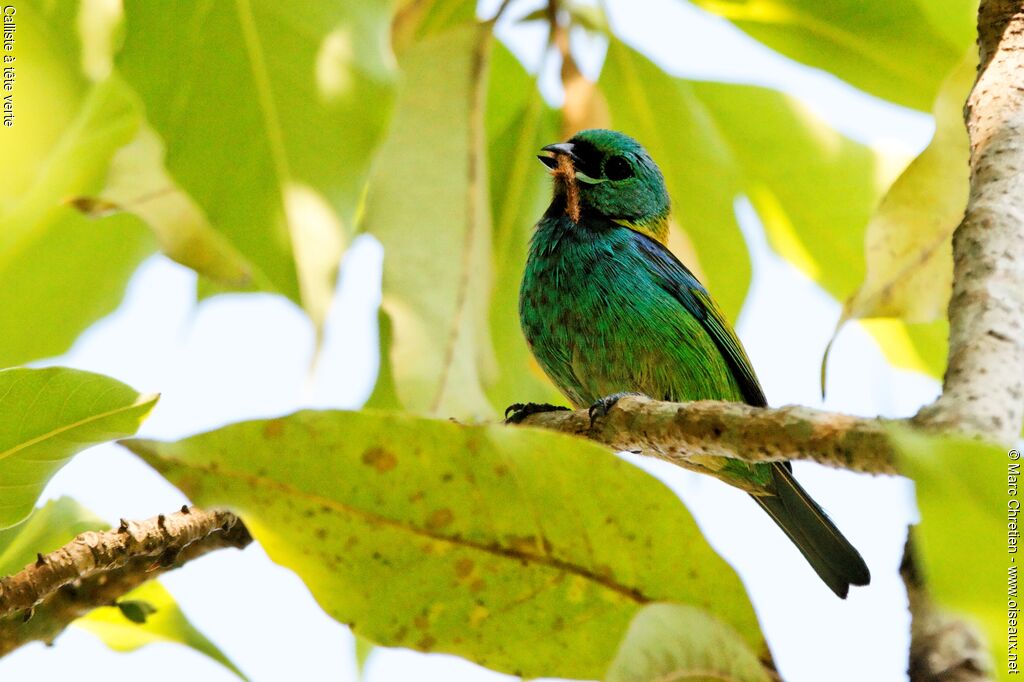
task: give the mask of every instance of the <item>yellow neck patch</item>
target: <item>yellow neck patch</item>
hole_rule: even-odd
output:
[[[624,219],[613,219],[614,222],[638,233],[645,235],[666,246],[669,232],[669,216],[665,215],[645,222],[634,222]]]

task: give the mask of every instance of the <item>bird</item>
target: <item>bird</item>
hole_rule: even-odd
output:
[[[623,395],[638,394],[666,401],[726,400],[762,407],[768,403],[743,345],[709,292],[667,246],[671,204],[662,173],[648,152],[635,139],[615,130],[591,129],[578,132],[569,141],[545,146],[538,157],[553,175],[553,199],[533,231],[520,289],[519,310],[521,329],[538,364],[576,409],[589,407],[592,419],[605,415]],[[871,573],[861,555],[795,479],[790,462],[748,463],[737,459],[710,457],[698,460],[701,470],[747,492],[793,542],[820,578],[839,598],[846,598],[850,586],[868,585]],[[505,413],[509,422],[519,422],[531,413],[566,407],[534,403],[516,403]]]

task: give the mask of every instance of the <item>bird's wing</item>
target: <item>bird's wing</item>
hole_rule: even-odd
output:
[[[667,291],[699,321],[726,360],[748,404],[755,406],[766,406],[767,402],[744,348],[723,314],[708,292],[696,278],[666,247],[642,234],[631,230],[632,236],[652,273],[661,287]]]

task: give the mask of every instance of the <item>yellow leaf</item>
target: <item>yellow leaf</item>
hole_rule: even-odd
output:
[[[821,382],[824,395],[827,362],[832,343],[842,326],[851,319],[866,319],[864,326],[876,339],[889,361],[899,367],[921,371],[938,376],[944,366],[945,349],[944,316],[952,285],[951,237],[963,215],[969,190],[968,141],[961,110],[973,82],[977,57],[973,45],[956,68],[947,76],[934,103],[935,135],[926,149],[912,161],[892,185],[868,224],[865,237],[866,269],[865,279],[856,293],[845,302],[843,312],[822,359]],[[910,337],[914,334],[931,338],[925,345],[914,342]]]
[[[75,626],[90,632],[96,636],[115,652],[130,652],[150,644],[163,642],[183,644],[209,657],[230,670],[243,680],[247,679],[239,669],[205,636],[192,625],[167,589],[158,582],[152,581],[143,584],[122,597],[119,602],[131,603],[136,602],[143,606],[141,621],[133,621],[116,605],[100,607],[74,622]]]
[[[931,143],[907,168],[892,186],[869,223],[866,236],[867,273],[861,288],[845,303],[844,318],[897,317],[909,322],[928,322],[944,315],[952,284],[951,236],[962,218],[967,199],[969,179],[967,134],[963,123],[962,106],[973,82],[977,58],[974,47],[946,79],[935,102],[936,131]]]

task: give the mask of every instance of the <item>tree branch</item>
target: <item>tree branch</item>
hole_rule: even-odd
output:
[[[992,679],[992,662],[985,645],[985,640],[974,625],[940,608],[933,603],[914,561],[913,528],[909,527],[900,574],[907,591],[909,607],[912,616],[908,674],[911,682],[979,682]]]
[[[1024,91],[1021,87],[1021,74],[1024,69],[1024,9],[1021,0],[982,0],[978,23],[980,62],[978,77],[964,110],[971,146],[971,187],[965,217],[953,235],[954,283],[948,313],[950,324],[949,355],[942,397],[919,413],[917,422],[940,428],[984,435],[989,440],[1010,443],[1019,435],[1024,415],[1024,171]]]
[[[208,511],[184,507],[181,511],[138,522],[122,522],[121,527],[111,531],[83,533],[63,547],[39,558],[15,575],[0,579],[0,657],[26,643],[39,640],[50,642],[74,620],[97,607],[114,604],[118,598],[137,586],[210,551],[225,547],[243,548],[253,540],[238,516],[223,510]]]
[[[701,470],[700,459],[706,457],[728,457],[753,462],[804,460],[855,471],[877,474],[896,474],[894,449],[885,432],[886,420],[861,418],[825,412],[803,407],[761,408],[735,403],[708,401],[673,403],[629,396],[621,399],[605,417],[598,418],[591,427],[587,410],[548,412],[529,416],[521,423],[588,437],[618,450],[628,450],[659,458],[686,468]]]
[[[1020,75],[1024,69],[1024,0],[981,0],[978,18],[979,72],[964,111],[970,142],[971,187],[965,216],[953,236],[954,284],[948,310],[950,329],[948,364],[941,397],[918,414],[914,421],[928,427],[976,434],[991,440],[1011,444],[1018,436],[1024,416],[1024,172],[1024,94]],[[910,672],[911,681],[973,682],[994,679],[985,643],[969,623],[941,611],[930,601],[914,568],[914,556],[908,541],[902,572],[907,585],[912,617]]]

